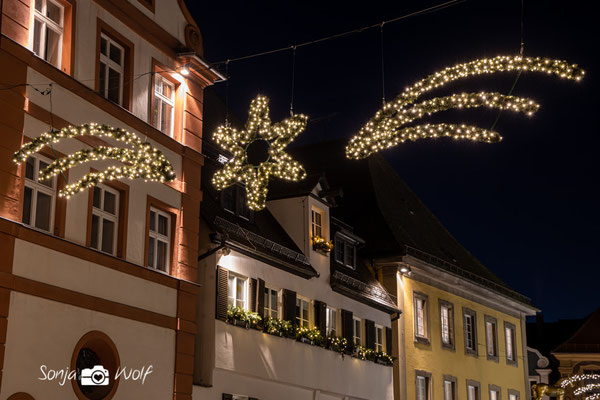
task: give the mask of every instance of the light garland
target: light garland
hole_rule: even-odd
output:
[[[13,161],[19,164],[23,162],[32,154],[40,151],[44,146],[56,143],[63,139],[86,135],[100,137],[109,137],[132,146],[132,148],[124,148],[100,146],[94,148],[81,150],[56,160],[39,173],[39,180],[47,179],[84,162],[109,159],[128,164],[123,166],[111,166],[100,172],[90,172],[74,183],[68,185],[59,192],[59,196],[68,198],[77,193],[105,181],[125,178],[134,179],[139,178],[147,181],[166,182],[174,180],[175,176],[172,165],[162,152],[148,143],[144,142],[136,135],[123,129],[94,123],[77,126],[70,126],[56,131],[46,132],[25,144],[13,156]]]
[[[600,383],[591,383],[593,384],[588,384],[584,386],[577,388],[574,390],[574,394],[577,395],[585,394],[585,393],[593,390],[600,389]]]
[[[574,395],[584,395],[589,392],[600,388],[600,374],[578,374],[561,380],[560,385],[562,388],[566,388],[567,386],[572,385],[577,382],[595,380],[599,383],[592,383],[586,384],[573,390]],[[586,396],[585,400],[600,400],[600,393],[593,393]]]
[[[457,139],[467,139],[475,141],[494,142],[502,139],[498,133],[471,126],[442,124],[436,126],[445,125],[446,129],[442,128],[443,134],[430,130],[431,125],[421,125],[402,129],[403,126],[415,120],[438,112],[456,108],[488,107],[496,109],[523,112],[530,116],[540,107],[531,100],[497,93],[467,93],[431,99],[407,108],[411,104],[422,95],[432,90],[457,80],[478,75],[510,71],[528,71],[541,72],[567,79],[579,81],[585,73],[575,64],[569,64],[565,61],[537,57],[507,56],[498,56],[494,58],[477,60],[447,68],[431,75],[407,88],[393,101],[386,104],[350,141],[346,148],[347,158],[361,159],[381,150],[394,146],[404,141],[445,136]]]
[[[301,114],[297,114],[279,123],[271,124],[269,116],[268,100],[265,96],[259,95],[250,104],[249,117],[244,130],[239,131],[228,125],[220,126],[214,134],[214,140],[225,150],[233,154],[223,168],[215,173],[212,179],[213,184],[219,191],[238,182],[245,182],[248,207],[253,210],[259,210],[264,209],[268,190],[268,182],[271,175],[285,180],[296,181],[306,178],[306,173],[303,166],[289,156],[283,149],[300,133],[305,129],[308,117]],[[248,161],[248,148],[256,142],[268,147],[266,159],[254,164]]]

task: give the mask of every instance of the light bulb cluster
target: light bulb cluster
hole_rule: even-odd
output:
[[[26,160],[30,155],[41,150],[44,146],[59,142],[61,139],[87,135],[99,137],[109,137],[132,146],[132,148],[124,148],[100,146],[93,148],[81,150],[56,160],[39,172],[39,179],[43,180],[62,173],[68,169],[83,163],[90,161],[111,159],[126,164],[121,166],[111,166],[100,172],[89,172],[76,182],[68,185],[59,191],[59,196],[68,198],[77,193],[105,181],[125,178],[134,179],[139,178],[147,181],[166,182],[174,180],[175,176],[172,165],[161,151],[144,142],[136,135],[123,129],[94,123],[77,126],[70,126],[62,129],[44,133],[23,146],[13,156],[13,161],[19,164]]]
[[[238,130],[228,125],[218,127],[214,135],[215,142],[232,155],[223,168],[216,172],[211,180],[213,184],[219,191],[238,182],[246,184],[247,203],[249,208],[253,210],[261,210],[265,207],[268,190],[268,182],[271,175],[284,180],[297,181],[305,178],[306,173],[302,165],[290,157],[283,149],[300,133],[305,129],[308,117],[301,114],[296,114],[281,122],[272,125],[269,115],[268,99],[260,94],[250,104],[249,117],[244,130]],[[268,145],[268,159],[255,165],[249,163],[247,152],[249,145],[258,140],[264,140]]]
[[[560,386],[564,388],[569,385],[572,385],[577,382],[588,380],[598,380],[600,383],[600,374],[578,374],[561,380]]]
[[[585,384],[584,386],[578,387],[573,390],[574,395],[578,396],[581,395],[586,395],[585,400],[596,400],[600,399],[600,393],[589,393],[600,389],[600,374],[578,374],[561,380],[560,386],[564,388],[577,382],[588,381],[596,381],[598,382]]]
[[[455,95],[432,99],[406,108],[423,94],[457,80],[479,75],[510,71],[529,71],[545,73],[567,79],[578,81],[584,76],[584,71],[575,64],[570,64],[565,61],[536,57],[508,56],[498,56],[490,59],[482,59],[456,65],[435,73],[407,88],[393,101],[385,104],[366,125],[361,128],[358,134],[352,137],[346,148],[347,158],[361,159],[381,150],[403,142],[402,137],[406,132],[401,127],[422,117],[438,112],[456,108],[485,107],[522,112],[530,115],[540,107],[531,100],[512,96],[505,96],[498,93],[474,93]],[[474,127],[470,127],[473,132],[479,133],[479,135],[448,135],[457,139],[467,139],[475,141],[487,141],[481,134],[486,132],[489,136],[490,132]],[[500,137],[497,133],[493,132],[493,137]],[[420,126],[413,127],[412,132]]]

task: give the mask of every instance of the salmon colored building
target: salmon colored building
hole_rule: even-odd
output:
[[[196,311],[198,239],[201,192],[203,97],[204,88],[223,78],[203,61],[201,32],[181,0],[1,0],[0,5],[0,225],[0,399],[76,399],[99,398],[130,399],[162,398],[191,399]],[[66,199],[58,196],[58,191],[91,171],[99,171],[112,164],[101,160],[79,164],[50,180],[39,181],[37,172],[58,157],[97,146],[118,145],[113,139],[87,136],[64,140],[29,157],[21,166],[11,160],[21,145],[50,130],[93,122],[132,131],[163,153],[173,166],[176,178],[168,183],[123,179],[103,183]],[[107,385],[83,385],[84,376],[63,380],[71,371],[101,365],[110,373]]]

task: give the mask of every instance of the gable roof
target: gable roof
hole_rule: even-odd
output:
[[[590,315],[579,329],[568,339],[557,347],[552,353],[600,353],[600,307]]]

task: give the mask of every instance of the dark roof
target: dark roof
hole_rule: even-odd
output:
[[[589,316],[587,318],[583,324],[571,337],[554,349],[553,353],[600,353],[600,308],[598,308]]]
[[[530,299],[514,291],[482,264],[451,235],[434,215],[420,200],[383,157],[378,153],[364,160],[350,160],[345,157],[345,147],[347,140],[342,139],[289,150],[292,157],[304,165],[308,173],[325,173],[330,187],[343,189],[344,197],[332,212],[334,216],[345,221],[351,221],[359,235],[366,239],[366,244],[361,253],[366,258],[384,258],[410,254],[449,272],[453,273],[526,304],[530,304]]]

